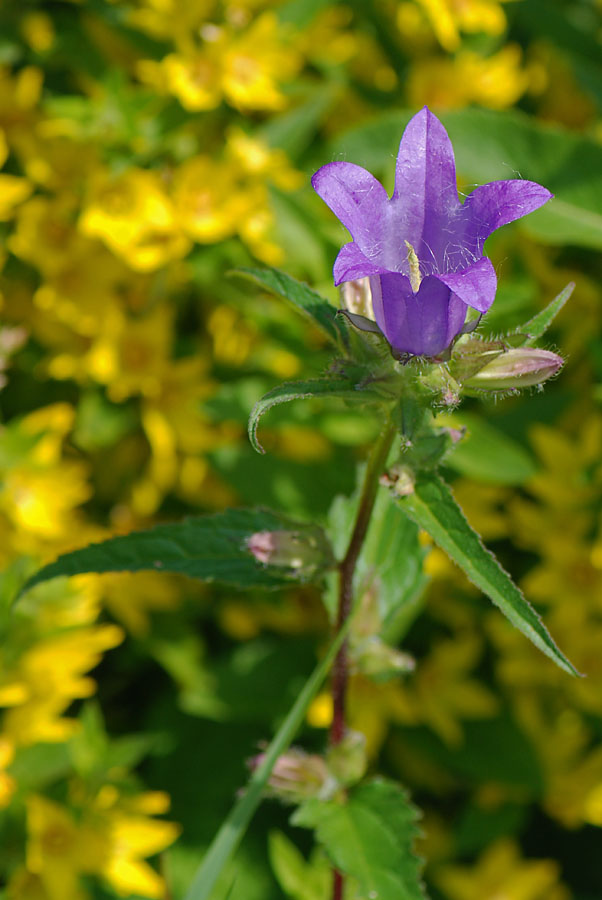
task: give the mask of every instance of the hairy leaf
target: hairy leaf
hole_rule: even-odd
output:
[[[450,489],[441,478],[433,474],[423,476],[417,480],[414,493],[398,500],[401,507],[412,520],[431,535],[433,539],[460,567],[472,582],[496,604],[508,619],[540,649],[566,671],[572,674],[578,674],[572,665],[556,645],[538,615],[490,551],[485,548],[478,534],[472,529],[454,498]]]
[[[572,294],[576,285],[571,281],[549,305],[518,329],[519,334],[524,334],[524,339],[520,345],[523,346],[532,346],[547,330],[556,316],[564,306]]]
[[[325,377],[281,384],[265,394],[255,405],[249,418],[248,429],[249,438],[254,449],[261,453],[266,452],[257,439],[256,433],[260,418],[270,409],[276,405],[300,399],[307,399],[317,397],[331,397],[344,399],[356,402],[376,398],[377,394],[361,384],[361,381],[350,377]]]
[[[344,801],[310,801],[296,812],[292,820],[294,824],[314,828],[319,842],[323,845],[337,869],[359,881],[361,897],[383,900],[423,900],[426,896],[421,880],[421,862],[412,849],[419,831],[416,824],[419,814],[409,801],[407,794],[399,785],[384,779],[376,779],[360,785],[352,790]]]
[[[213,515],[188,518],[180,522],[160,525],[150,529],[112,538],[63,555],[36,573],[26,584],[24,590],[56,576],[96,572],[114,572],[150,570],[178,573],[206,581],[216,581],[235,586],[275,588],[301,579],[287,567],[260,564],[247,548],[246,541],[254,533],[263,531],[292,530],[303,527],[268,511],[248,509],[234,509]]]
[[[337,310],[328,300],[313,290],[307,285],[298,281],[287,274],[277,269],[268,267],[262,268],[245,268],[236,269],[236,273],[253,281],[269,291],[286,299],[311,318],[331,341],[338,345],[342,342],[345,347],[347,337],[344,326],[336,317]]]

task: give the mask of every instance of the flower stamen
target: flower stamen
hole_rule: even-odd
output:
[[[404,242],[408,250],[407,258],[408,260],[410,273],[409,276],[412,289],[414,293],[418,292],[422,280],[419,261],[416,253],[412,245],[406,240]]]

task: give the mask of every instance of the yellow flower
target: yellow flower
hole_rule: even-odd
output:
[[[131,168],[119,177],[112,179],[105,176],[92,190],[92,194],[82,213],[79,224],[82,233],[89,237],[96,237],[105,242],[109,248],[135,270],[143,272],[152,271],[175,259],[183,257],[190,250],[190,243],[178,226],[175,211],[163,187],[161,177],[157,172]]]
[[[560,873],[558,864],[551,860],[526,860],[521,858],[518,847],[510,839],[502,838],[492,845],[484,852],[476,864],[471,867],[450,865],[441,867],[436,880],[450,900],[569,900],[569,893],[559,880]]]
[[[477,33],[481,32],[492,35],[500,35],[506,27],[506,16],[500,4],[507,0],[416,0],[426,15],[437,38],[442,46],[449,51],[453,51],[457,49],[460,43],[460,32]]]
[[[10,764],[14,757],[14,746],[11,740],[0,733],[0,811],[9,805],[16,788],[16,783],[12,776],[7,773],[6,769]]]
[[[172,194],[179,222],[186,233],[196,241],[203,243],[213,243],[235,234],[241,219],[250,213],[250,199],[241,188],[236,168],[229,163],[211,159],[207,156],[199,156],[189,160],[181,165],[174,174]]]
[[[77,509],[90,495],[90,487],[87,481],[88,466],[80,460],[63,458],[63,444],[73,424],[74,410],[67,404],[60,403],[38,410],[0,432],[0,445],[4,450],[0,464],[3,481],[0,491],[0,531],[4,531],[1,555],[7,560],[18,554],[29,554],[37,557],[50,555],[73,546],[74,541],[84,542],[92,535]]]
[[[139,72],[143,80],[150,84],[154,82],[157,87],[164,86],[164,90],[176,97],[184,108],[192,112],[202,111],[216,108],[222,100],[220,54],[216,45],[209,44],[206,48],[187,54],[169,54],[158,64],[151,61],[145,61],[139,65]]]
[[[0,173],[0,221],[6,221],[12,218],[16,207],[24,201],[30,195],[33,185],[25,178],[10,174]],[[5,164],[9,154],[9,149],[5,133],[1,128],[0,131],[0,168]]]
[[[82,810],[77,820],[69,810],[42,796],[34,795],[28,799],[28,818],[27,869],[39,878],[50,900],[78,900],[81,896],[80,875],[94,875],[101,878],[117,893],[126,896],[133,894],[152,900],[158,900],[165,895],[165,882],[144,859],[168,847],[178,837],[179,827],[172,823],[154,819],[137,810],[136,798],[131,802],[121,798],[114,788],[106,786],[89,806]],[[148,807],[144,797],[152,798],[151,809],[156,808],[156,795],[142,795],[140,807]]]
[[[66,740],[77,728],[77,721],[61,716],[74,700],[91,696],[95,690],[95,682],[85,674],[99,663],[103,652],[118,645],[124,637],[121,629],[113,625],[99,625],[75,629],[42,639],[26,650],[12,669],[5,669],[0,687],[0,705],[9,706],[4,718],[4,731],[19,747],[42,742],[58,742]]]
[[[223,55],[222,89],[228,102],[242,111],[261,110],[277,110],[286,106],[286,100],[278,86],[278,82],[292,77],[300,66],[301,60],[294,48],[284,43],[282,29],[273,13],[269,11],[259,16],[240,36],[226,36],[220,49]]]
[[[403,687],[415,719],[429,725],[443,740],[452,745],[461,743],[462,730],[458,720],[463,718],[472,719],[488,718],[496,713],[498,704],[495,696],[479,681],[469,676],[469,672],[476,664],[481,653],[481,643],[475,635],[458,633],[453,639],[439,641],[435,644],[427,657],[419,663],[414,674]]]
[[[453,108],[475,103],[494,109],[502,109],[513,105],[530,86],[530,72],[522,66],[522,52],[517,44],[508,44],[490,57],[484,57],[472,51],[462,50],[453,58],[434,57],[418,59],[412,67],[408,87],[410,99],[413,105],[426,104],[443,108]]]

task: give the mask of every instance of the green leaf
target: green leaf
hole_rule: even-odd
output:
[[[531,454],[523,446],[476,414],[463,413],[445,420],[456,427],[467,426],[467,434],[449,450],[445,458],[445,464],[455,471],[480,481],[496,484],[515,485],[522,484],[536,473],[536,464]]]
[[[276,588],[300,579],[291,569],[260,564],[246,547],[246,540],[255,532],[301,529],[305,527],[268,511],[248,509],[233,509],[213,515],[189,518],[177,523],[160,525],[151,529],[113,538],[63,555],[36,573],[26,584],[23,591],[59,575],[72,575],[84,573],[152,570],[178,573],[209,582],[215,581],[243,588],[259,587]]]
[[[554,193],[554,200],[521,221],[520,228],[548,242],[598,248],[602,247],[602,147],[592,139],[540,122],[517,111],[497,111],[473,108],[444,113],[441,117],[454,146],[458,171],[471,185],[516,177],[539,182]],[[412,113],[404,111],[393,111],[360,125],[337,137],[328,145],[325,156],[330,159],[343,158],[362,165],[374,173],[384,175],[387,182],[392,181],[394,173],[391,157],[396,151],[404,127]]]
[[[434,540],[460,567],[471,581],[493,601],[513,624],[541,650],[563,669],[572,674],[579,674],[558,648],[537,614],[490,551],[485,548],[478,534],[472,529],[454,498],[450,489],[441,478],[435,475],[424,475],[417,480],[414,493],[398,499],[400,506],[413,521],[429,533]]]
[[[328,397],[339,398],[355,402],[372,399],[376,399],[378,395],[361,385],[361,376],[357,372],[357,378],[347,377],[325,377],[281,384],[265,394],[255,405],[250,416],[248,426],[248,433],[251,444],[259,453],[265,453],[264,449],[257,439],[256,433],[259,421],[266,412],[276,405],[300,399],[306,399],[318,397]]]
[[[350,617],[333,642],[329,649],[308,680],[265,753],[263,762],[254,772],[246,788],[223,823],[197,871],[184,900],[208,900],[223,870],[239,843],[260,801],[269,776],[276,761],[289,745],[302,722],[310,704],[325,678],[348,631],[351,621]]]
[[[532,346],[547,330],[556,316],[564,306],[572,294],[575,287],[575,283],[571,282],[545,308],[517,330],[519,334],[523,334],[526,336],[519,346]]]
[[[377,591],[379,611],[382,623],[382,636],[387,642],[396,643],[405,632],[419,611],[422,594],[428,580],[422,570],[422,561],[426,552],[419,543],[417,526],[395,505],[391,503],[386,491],[381,490],[377,496],[368,532],[356,569],[359,596],[370,590]]]
[[[328,300],[313,290],[307,285],[300,282],[278,269],[267,267],[265,268],[242,268],[235,270],[235,273],[251,280],[267,290],[286,299],[312,319],[313,321],[333,343],[346,345],[347,336],[345,331],[345,327],[337,318],[337,311]]]
[[[357,879],[362,897],[383,900],[423,900],[426,896],[421,880],[421,862],[413,852],[413,844],[419,832],[417,825],[418,813],[409,801],[407,794],[399,785],[383,779],[377,779],[363,784],[352,790],[343,802],[310,801],[295,813],[292,820],[294,824],[316,829],[317,838],[340,871]]]
[[[330,864],[323,853],[313,852],[309,862],[291,841],[281,831],[272,831],[269,835],[269,853],[271,864],[277,879],[284,892],[295,900],[322,900],[327,896],[332,880],[332,873]]]

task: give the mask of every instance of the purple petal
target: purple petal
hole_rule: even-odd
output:
[[[386,272],[386,270],[372,263],[361,251],[355,242],[351,242],[344,245],[340,251],[335,261],[333,271],[335,286],[345,281],[349,281],[368,276],[380,274]]]
[[[497,286],[497,278],[494,266],[488,257],[483,257],[477,262],[460,271],[441,274],[435,276],[466,304],[482,313],[486,312],[494,302]]]
[[[351,163],[339,161],[327,164],[317,171],[312,178],[312,184],[315,190],[331,209],[350,233],[362,252],[370,259],[377,256],[382,241],[383,227],[385,219],[385,205],[388,201],[388,194],[375,177],[361,167]]]
[[[406,277],[395,273],[370,278],[375,318],[390,344],[398,352],[421,356],[435,356],[447,348],[463,326],[467,309],[466,304],[435,277],[429,276],[423,279],[418,293],[414,294]]]
[[[392,200],[396,228],[401,237],[400,246],[406,239],[414,248],[420,261],[430,269],[442,268],[442,258],[445,242],[449,239],[448,230],[450,220],[456,216],[461,208],[457,192],[454,155],[452,146],[446,131],[440,121],[425,107],[410,120],[402,137],[397,158],[395,191]]]
[[[496,229],[528,214],[542,206],[553,196],[547,189],[536,183],[519,179],[488,183],[478,187],[470,194],[463,205],[462,214],[465,224],[465,245],[468,251],[476,256],[481,256],[484,243],[488,236]]]

